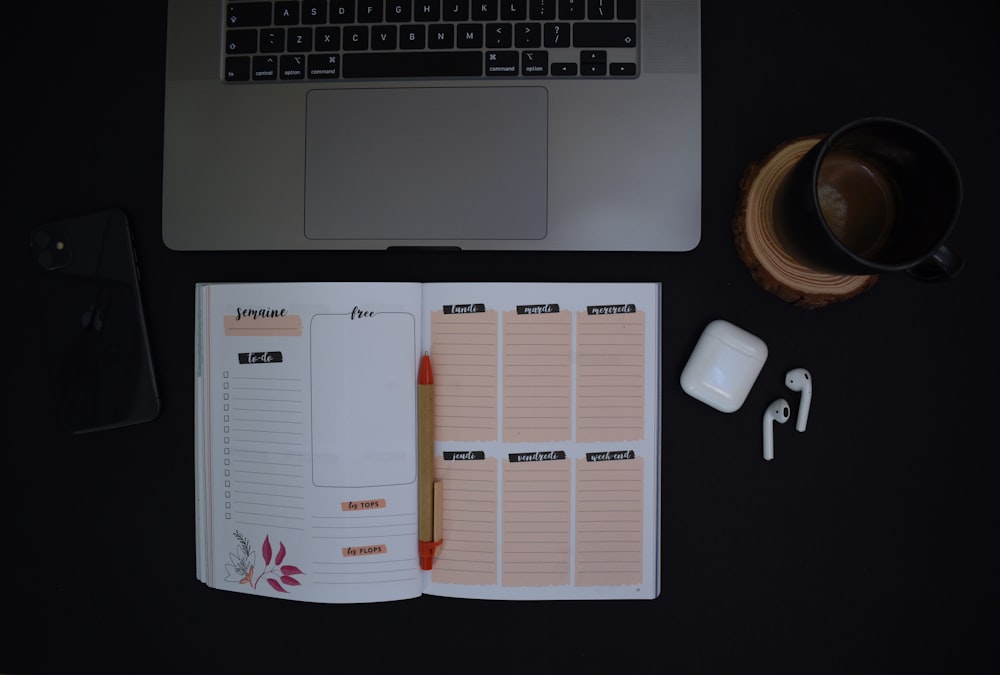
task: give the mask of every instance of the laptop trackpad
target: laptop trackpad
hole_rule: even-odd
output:
[[[436,88],[313,90],[307,96],[305,235],[313,239],[406,240],[541,239],[547,234],[547,90],[541,87],[473,87],[469,88]]]

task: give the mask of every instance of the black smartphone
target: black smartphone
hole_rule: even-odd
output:
[[[31,245],[45,335],[61,417],[67,429],[74,433],[92,432],[152,420],[159,413],[159,400],[139,288],[139,278],[127,215],[118,208],[42,225],[31,230]]]

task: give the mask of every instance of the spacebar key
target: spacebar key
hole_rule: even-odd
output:
[[[343,77],[348,79],[373,78],[411,78],[460,77],[481,76],[483,68],[483,56],[481,51],[453,51],[445,52],[343,53]]]

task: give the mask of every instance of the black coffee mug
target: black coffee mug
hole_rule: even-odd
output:
[[[964,268],[963,258],[945,244],[956,222],[962,198],[962,187],[958,169],[947,151],[927,133],[907,123],[887,118],[869,118],[852,122],[823,138],[793,167],[779,189],[772,216],[777,240],[795,260],[813,269],[834,274],[865,275],[904,270],[919,280],[932,281],[952,279]]]

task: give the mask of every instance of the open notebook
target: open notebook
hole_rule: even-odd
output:
[[[659,591],[660,305],[659,284],[497,284],[293,283],[201,285],[197,288],[196,429],[198,579],[214,588],[315,602],[367,602],[409,598],[425,594],[494,599],[635,599],[656,597]],[[441,543],[429,572],[419,568],[417,525],[417,363],[426,351],[434,367],[434,478],[443,486]]]
[[[466,249],[687,251],[700,241],[701,119],[700,0],[169,0],[166,63],[162,224],[164,242],[173,249],[381,249],[404,246],[453,247]]]

